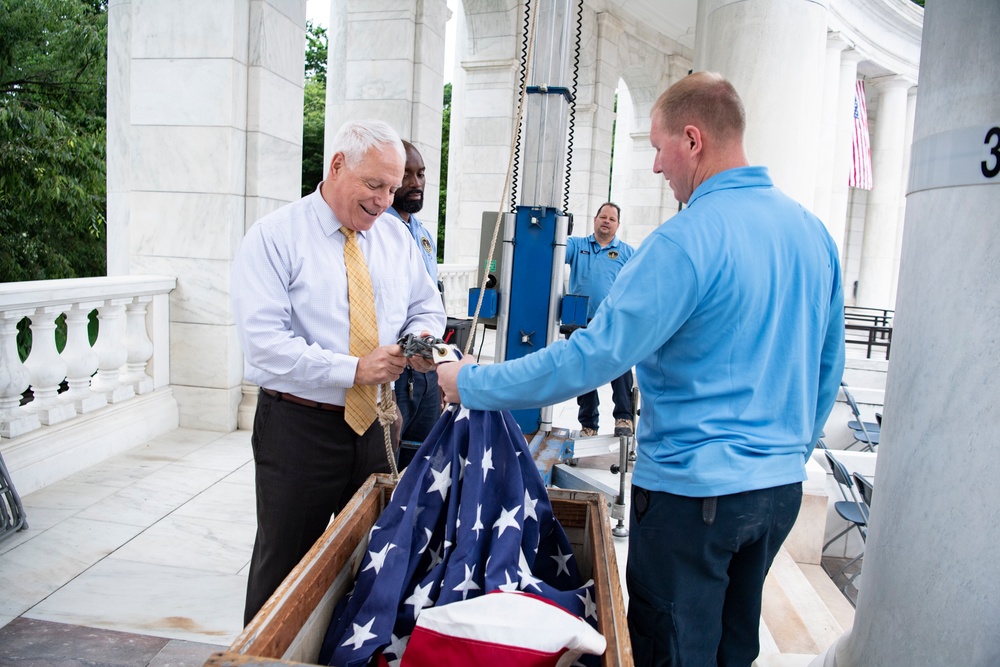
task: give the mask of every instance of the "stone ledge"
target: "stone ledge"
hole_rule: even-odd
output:
[[[30,493],[178,427],[179,418],[178,405],[169,386],[115,405],[110,405],[72,420],[36,430],[15,439],[0,441],[0,449],[19,495],[23,497]]]

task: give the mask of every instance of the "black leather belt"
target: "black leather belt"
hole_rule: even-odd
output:
[[[336,412],[344,412],[344,406],[333,404],[323,403],[303,398],[287,393],[272,390],[265,388],[261,388],[264,393],[278,400],[282,400],[291,403],[317,409]]]

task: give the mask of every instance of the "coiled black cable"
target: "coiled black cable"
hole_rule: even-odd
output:
[[[527,74],[527,65],[528,43],[530,32],[530,22],[531,0],[525,0],[524,27],[522,34],[522,44],[519,75],[517,91],[523,90]],[[514,155],[511,173],[511,182],[510,186],[511,200],[510,212],[516,212],[517,204],[517,191],[520,155],[521,133],[520,123],[515,129]]]
[[[583,0],[578,0],[575,42],[570,104],[568,124],[567,154],[566,165],[566,174],[564,190],[564,213],[569,213],[570,185],[571,167],[573,152],[573,143],[575,120],[575,113],[577,94],[582,33]]]

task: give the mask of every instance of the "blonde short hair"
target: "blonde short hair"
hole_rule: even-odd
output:
[[[653,114],[657,116],[669,134],[679,134],[686,125],[693,125],[721,141],[742,140],[746,125],[746,118],[743,104],[733,85],[719,74],[710,72],[698,72],[687,76],[668,88],[659,98],[653,108]]]

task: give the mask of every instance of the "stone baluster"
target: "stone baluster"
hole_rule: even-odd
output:
[[[146,373],[146,365],[153,352],[153,345],[147,333],[146,324],[146,312],[147,306],[152,300],[153,296],[136,296],[126,307],[126,322],[124,344],[126,351],[126,369],[121,378],[122,383],[131,385],[136,394],[143,394],[153,391],[154,387],[153,379]]]
[[[93,350],[98,358],[98,371],[91,383],[92,390],[103,392],[109,403],[114,404],[134,397],[135,393],[132,387],[121,382],[118,372],[127,360],[127,352],[123,344],[125,322],[122,315],[126,305],[131,302],[131,297],[121,299],[108,299],[98,308],[99,316],[99,335]]]
[[[30,384],[29,373],[22,363],[18,354],[16,341],[18,321],[33,313],[34,309],[0,311],[0,437],[13,438],[41,427],[38,415],[22,410],[20,403],[23,392]]]
[[[26,405],[26,409],[37,414],[40,422],[45,425],[51,425],[71,419],[77,415],[74,406],[59,394],[60,383],[66,378],[67,364],[58,352],[55,340],[56,320],[68,307],[64,305],[57,306],[39,306],[31,316],[32,345],[30,353],[24,364],[28,371],[33,392],[33,400]]]
[[[77,413],[84,414],[107,405],[106,395],[91,390],[91,377],[98,368],[98,359],[90,344],[88,331],[89,313],[103,303],[98,301],[74,304],[66,313],[67,336],[66,345],[61,355],[66,364],[66,380],[69,388],[66,397],[71,400]]]
[[[444,285],[445,305],[448,315],[452,317],[463,318],[467,316],[468,298],[468,290],[472,287],[479,287],[475,284],[476,278],[476,266],[458,265],[445,265],[439,269],[439,278]]]

